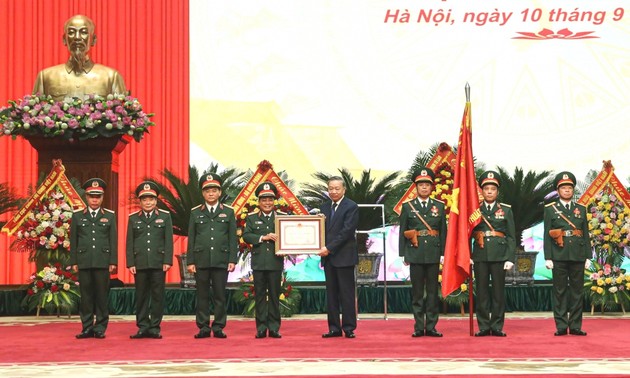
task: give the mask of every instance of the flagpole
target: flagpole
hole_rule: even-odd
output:
[[[468,289],[469,293],[469,328],[470,336],[474,336],[474,332],[473,309],[474,306],[473,301],[473,290],[474,286],[473,275],[473,265],[471,262],[470,267],[470,271],[471,273],[469,277]]]
[[[473,301],[473,289],[474,285],[473,278],[473,264],[470,264],[469,287],[468,286],[469,296],[469,330],[470,336],[474,336],[474,330],[473,309],[474,306]],[[465,90],[466,102],[469,103],[470,101],[470,86],[468,81],[465,86]]]

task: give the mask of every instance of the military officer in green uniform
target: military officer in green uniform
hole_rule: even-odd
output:
[[[555,336],[562,336],[568,334],[583,336],[587,334],[582,328],[584,268],[588,269],[591,264],[592,250],[588,230],[587,212],[584,206],[573,201],[574,189],[576,178],[571,172],[564,171],[556,175],[554,182],[560,199],[546,205],[544,212],[544,248],[545,264],[547,268],[552,270],[553,296],[553,311],[556,328]]]
[[[511,205],[496,202],[500,185],[500,174],[495,171],[485,171],[478,180],[484,200],[480,205],[482,220],[474,229],[472,234],[473,238],[472,259],[474,263],[474,270],[476,285],[476,313],[479,331],[474,335],[478,337],[491,335],[503,337],[507,334],[503,332],[505,308],[505,273],[514,266],[516,245],[515,234],[515,225]],[[490,293],[490,278],[492,282],[492,290]]]
[[[284,264],[284,257],[275,254],[275,243],[278,237],[275,231],[275,215],[283,213],[275,211],[274,201],[277,197],[277,188],[270,182],[264,182],[257,187],[256,193],[260,207],[254,212],[247,215],[243,239],[247,243],[252,245],[251,263],[253,272],[255,295],[256,338],[263,338],[267,336],[267,332],[271,338],[281,338],[279,331],[281,322],[279,297],[281,292],[281,283]]]
[[[82,324],[82,332],[76,335],[77,339],[92,338],[103,339],[108,325],[109,317],[109,303],[108,298],[109,292],[110,274],[116,272],[118,263],[117,242],[117,229],[114,211],[101,207],[106,184],[101,178],[93,178],[86,181],[82,186],[85,191],[88,207],[73,213],[70,232],[70,263],[78,274],[81,297],[79,311]]]
[[[226,285],[229,272],[234,271],[237,258],[238,245],[235,214],[232,208],[224,204],[220,203],[222,180],[217,174],[203,174],[198,182],[202,191],[204,203],[192,209],[189,221],[188,243],[187,254],[188,272],[195,274],[196,282],[196,324],[200,331],[193,337],[198,339],[210,337],[211,331],[216,338],[227,338],[223,330],[226,324],[227,317],[226,308]],[[210,326],[209,291],[211,284],[214,307],[214,320]]]
[[[141,182],[135,192],[140,201],[141,209],[129,215],[127,230],[126,249],[127,268],[135,278],[136,293],[135,297],[136,305],[136,324],[139,332],[129,337],[133,339],[147,338],[161,339],[160,326],[163,315],[166,272],[170,269],[173,263],[173,230],[170,212],[156,208],[159,191],[157,184],[150,181]]]
[[[435,175],[433,171],[426,167],[422,167],[413,174],[413,181],[416,185],[417,198],[403,204],[400,216],[399,255],[404,258],[404,263],[410,266],[410,278],[412,286],[412,307],[415,323],[412,337],[419,337],[424,336],[439,337],[443,335],[435,329],[439,315],[438,283],[439,265],[443,260],[446,236],[446,220],[444,203],[428,196],[433,192]]]

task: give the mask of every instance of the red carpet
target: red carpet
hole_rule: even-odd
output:
[[[628,358],[630,354],[625,346],[630,334],[630,321],[622,318],[585,319],[584,326],[589,335],[585,337],[571,336],[553,337],[554,325],[552,319],[508,319],[504,330],[509,336],[505,338],[492,337],[476,338],[468,336],[468,322],[463,319],[441,319],[437,328],[446,335],[442,338],[410,338],[413,323],[411,319],[370,320],[364,319],[359,322],[356,339],[337,338],[323,340],[320,335],[327,330],[325,320],[284,320],[281,329],[282,339],[254,339],[255,329],[253,320],[229,320],[226,329],[227,339],[192,339],[197,330],[192,317],[188,320],[163,322],[163,340],[131,340],[128,336],[136,332],[135,323],[127,321],[111,322],[105,340],[88,339],[78,340],[73,336],[80,331],[80,322],[36,322],[24,324],[4,324],[0,326],[4,353],[0,353],[0,363],[68,362],[174,360],[233,360],[237,361],[266,359],[274,361],[300,359],[402,359],[406,360],[457,359],[542,359],[551,358],[602,359]]]

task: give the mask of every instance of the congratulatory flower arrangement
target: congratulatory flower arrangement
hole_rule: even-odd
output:
[[[587,205],[587,219],[589,223],[589,230],[592,247],[594,248],[598,264],[609,264],[619,266],[623,260],[625,248],[630,247],[630,210],[616,194],[603,192],[597,195],[592,198]]]
[[[22,305],[31,311],[37,308],[42,308],[50,314],[61,311],[69,314],[78,310],[78,301],[80,297],[79,286],[75,272],[71,271],[70,268],[63,269],[59,263],[49,264],[40,271],[31,276],[31,282],[27,291],[27,295],[23,300]]]
[[[589,279],[584,285],[593,306],[601,306],[606,309],[612,309],[617,305],[621,305],[624,309],[629,308],[630,302],[630,274],[626,274],[625,269],[620,269],[619,267],[608,264],[601,265],[597,262],[593,262],[589,270],[584,271]]]
[[[117,95],[110,95],[103,97],[96,95],[88,95],[83,98],[69,98],[56,102],[50,96],[38,95],[28,95],[16,101],[9,101],[9,106],[0,108],[1,135],[9,135],[15,138],[19,136],[38,136],[62,138],[68,140],[83,140],[99,137],[111,137],[121,135],[126,135],[132,137],[137,141],[141,140],[143,135],[153,123],[150,119],[153,115],[144,112],[142,106],[138,100],[129,96]]]

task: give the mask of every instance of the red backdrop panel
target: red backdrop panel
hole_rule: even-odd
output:
[[[36,75],[42,68],[66,62],[68,50],[62,45],[63,23],[74,14],[83,14],[93,19],[96,25],[97,42],[90,54],[94,61],[116,68],[123,76],[131,95],[139,99],[146,111],[155,113],[153,119],[156,125],[140,143],[132,142],[120,156],[119,205],[117,210],[119,234],[119,278],[128,284],[134,281],[126,269],[124,246],[128,214],[135,209],[130,200],[135,187],[144,176],[156,176],[161,169],[170,168],[182,176],[186,175],[189,162],[189,75],[188,0],[27,0],[23,1],[0,1],[0,45],[5,53],[0,62],[0,103],[3,107],[9,100],[18,98],[31,92]],[[28,187],[36,182],[36,153],[27,142],[0,136],[0,182],[8,182],[20,193],[26,196]],[[9,246],[13,238],[1,233],[0,238],[0,285],[24,284],[34,269],[26,255],[10,251]],[[178,282],[177,262],[167,276],[167,282]],[[175,247],[176,255],[185,249],[184,239],[176,238]],[[5,220],[9,217],[5,215],[0,219]]]

